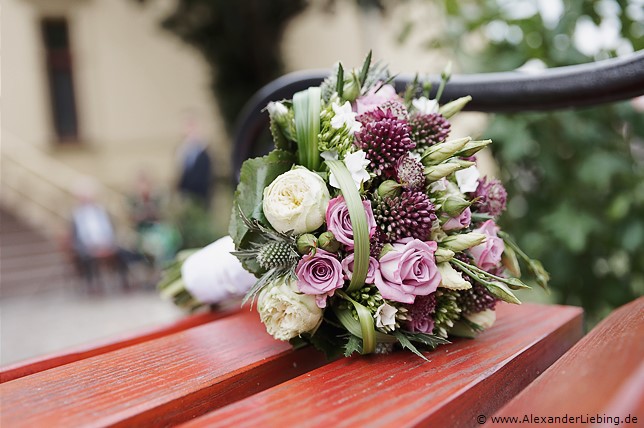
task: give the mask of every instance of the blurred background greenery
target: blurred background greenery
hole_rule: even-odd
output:
[[[510,196],[508,209],[502,224],[532,256],[542,260],[552,276],[552,301],[584,306],[589,324],[593,324],[614,308],[644,294],[644,124],[641,111],[636,111],[630,101],[598,107],[542,113],[492,114],[483,135],[494,140],[493,153]],[[644,44],[644,13],[642,0],[566,0],[561,1],[499,0],[443,0],[432,4],[436,20],[422,25],[438,25],[442,29],[423,43],[428,51],[442,50],[455,61],[456,68],[464,73],[504,71],[522,68],[528,71],[588,62],[617,56],[641,49]],[[280,43],[282,32],[288,21],[311,5],[307,1],[259,0],[224,1],[182,0],[161,25],[198,49],[212,66],[213,92],[228,123],[232,124],[244,103],[256,90],[282,73]],[[357,0],[363,10],[376,11],[385,19],[392,19],[401,2]],[[402,20],[397,23],[397,43],[406,44],[418,29],[418,22]],[[339,1],[325,1],[325,12],[332,14]]]

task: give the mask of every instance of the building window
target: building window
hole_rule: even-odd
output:
[[[46,57],[46,66],[48,77],[50,100],[54,129],[57,137],[60,142],[78,141],[78,122],[72,68],[72,59],[67,20],[63,18],[48,18],[42,20],[41,25]]]

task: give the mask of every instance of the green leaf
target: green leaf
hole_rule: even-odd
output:
[[[320,117],[321,91],[319,87],[311,87],[306,90],[296,93],[293,98],[293,109],[295,117],[295,125],[298,147],[299,163],[311,171],[315,171],[319,168],[320,162],[320,156],[318,148],[318,137],[320,130]]]
[[[370,50],[366,57],[361,70],[359,77],[360,86],[362,87],[364,84],[366,80],[369,70],[371,64],[372,56],[372,51]]]
[[[338,65],[338,71],[336,81],[336,92],[338,93],[338,97],[342,100],[344,87],[344,70],[341,62]]]
[[[360,338],[354,335],[349,335],[348,341],[345,345],[344,356],[349,357],[355,352],[362,353],[362,342]]]
[[[246,248],[248,240],[247,236],[249,231],[239,214],[237,207],[249,218],[254,218],[267,225],[262,209],[263,191],[276,177],[289,170],[293,164],[294,158],[292,153],[280,150],[275,150],[265,156],[246,160],[242,165],[239,183],[235,192],[233,207],[229,228],[229,233],[233,240],[237,249]]]
[[[325,161],[331,172],[335,175],[348,208],[354,236],[354,265],[353,272],[348,291],[353,291],[363,286],[366,278],[369,264],[370,244],[369,232],[365,210],[361,198],[351,175],[342,161],[336,160]]]
[[[422,333],[417,333],[403,332],[410,341],[420,343],[434,350],[437,346],[451,343],[450,341],[440,336],[430,334]]]
[[[405,334],[400,331],[396,330],[392,333],[404,349],[408,349],[426,361],[428,361],[426,357],[415,347]]]

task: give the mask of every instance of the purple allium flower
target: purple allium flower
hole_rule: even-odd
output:
[[[344,284],[344,278],[342,266],[336,256],[318,248],[314,255],[304,255],[297,265],[295,272],[297,279],[297,285],[300,292],[310,295],[315,295],[318,307],[322,308],[326,306],[326,297],[333,295],[336,289],[341,288]]]
[[[437,217],[435,213],[435,208],[427,195],[421,191],[417,191],[405,190],[400,196],[381,198],[377,196],[374,197],[375,206],[373,211],[376,223],[381,233],[381,238],[388,242],[393,242],[400,239],[408,237],[416,238],[424,241],[428,239],[432,227],[432,223]]]
[[[451,126],[449,122],[444,116],[439,113],[432,113],[428,114],[413,114],[409,122],[412,134],[412,138],[416,144],[416,152],[421,153],[429,147],[435,144],[445,141],[449,135]]]
[[[355,134],[355,145],[366,152],[366,156],[370,161],[370,169],[378,175],[389,177],[393,175],[396,161],[416,146],[410,137],[410,128],[406,121],[397,118],[390,109],[386,111],[377,109],[365,114],[358,116],[358,120],[363,124],[361,131]]]
[[[474,196],[481,198],[474,205],[478,212],[490,214],[491,216],[495,217],[499,215],[506,209],[507,193],[503,185],[499,180],[495,179],[488,180],[487,178],[479,179],[479,184]]]
[[[468,314],[481,312],[487,309],[494,309],[498,299],[493,296],[487,289],[486,287],[473,280],[466,275],[462,275],[472,284],[472,288],[465,290],[459,290],[458,300],[458,304],[461,309],[463,314]]]
[[[433,314],[435,313],[436,305],[436,293],[432,293],[426,296],[418,296],[412,305],[407,306],[408,311],[407,316],[409,320],[407,327],[411,332],[417,332],[431,334],[434,328]]]
[[[398,181],[405,189],[416,190],[421,190],[424,186],[425,182],[424,169],[422,164],[417,160],[409,156],[401,156],[396,163],[395,170],[396,177]]]

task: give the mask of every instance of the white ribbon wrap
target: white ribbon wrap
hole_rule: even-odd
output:
[[[182,277],[187,289],[194,298],[201,302],[211,304],[218,303],[230,298],[242,296],[250,289],[257,279],[243,268],[240,261],[230,252],[235,250],[233,241],[230,236],[225,236],[196,252],[187,258],[181,268]]]

